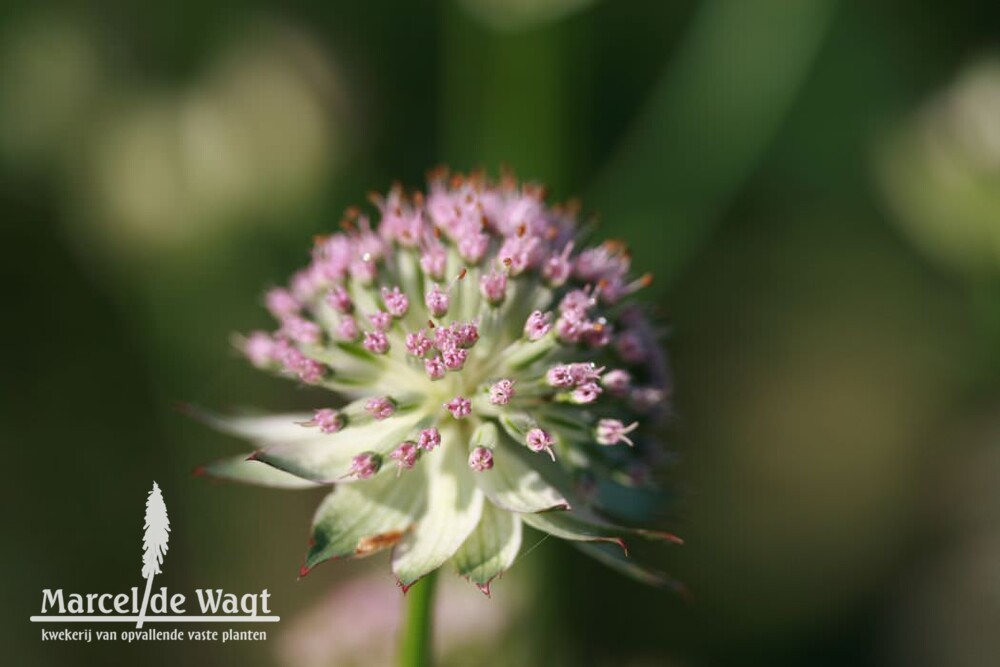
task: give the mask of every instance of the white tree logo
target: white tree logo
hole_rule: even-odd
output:
[[[152,582],[155,575],[160,573],[164,555],[168,549],[169,533],[170,529],[167,511],[160,489],[154,480],[146,502],[143,540],[142,575],[146,580],[145,591],[136,627],[142,628],[151,590]]]

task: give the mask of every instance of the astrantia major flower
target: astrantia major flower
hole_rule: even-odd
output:
[[[316,240],[311,262],[284,287],[271,290],[264,301],[277,322],[275,332],[253,332],[240,341],[244,352],[253,365],[332,392],[315,413],[249,418],[208,418],[220,428],[253,441],[255,453],[207,466],[205,473],[289,489],[334,485],[316,513],[303,573],[324,560],[367,555],[392,546],[392,568],[403,589],[448,562],[488,594],[490,582],[513,565],[521,546],[522,524],[576,543],[599,558],[653,581],[657,576],[625,560],[623,537],[633,534],[675,540],[670,534],[622,527],[607,518],[632,519],[656,492],[648,487],[648,467],[661,451],[650,431],[666,408],[666,369],[653,329],[633,296],[649,279],[632,277],[627,249],[615,241],[589,247],[582,242],[573,206],[547,206],[541,188],[505,177],[497,184],[480,175],[451,177],[442,170],[432,175],[428,193],[407,195],[398,187],[374,201],[380,215],[375,223],[355,209],[347,212],[342,231]]]

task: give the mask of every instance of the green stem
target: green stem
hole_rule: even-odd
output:
[[[437,572],[434,571],[415,584],[408,592],[406,598],[406,616],[404,623],[399,663],[401,667],[429,667],[432,663],[433,623],[433,612],[434,596]]]

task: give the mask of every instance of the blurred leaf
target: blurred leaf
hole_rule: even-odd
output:
[[[586,53],[577,47],[579,43],[590,43],[589,24],[585,16],[574,22],[561,21],[530,30],[514,32],[497,32],[482,25],[448,2],[444,9],[442,86],[443,90],[442,157],[456,168],[467,169],[482,166],[494,169],[501,164],[510,164],[519,174],[541,181],[558,192],[564,191],[573,181],[586,153],[587,119],[587,102],[582,102],[586,85],[582,75]]]
[[[640,265],[657,267],[660,289],[678,270],[707,236],[725,204],[757,162],[788,109],[820,45],[833,12],[833,1],[817,0],[805,2],[716,0],[705,3],[673,62],[668,67],[636,125],[587,200],[612,216],[615,232],[644,241],[632,250]]]

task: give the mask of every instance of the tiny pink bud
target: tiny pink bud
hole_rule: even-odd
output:
[[[473,322],[461,323],[455,325],[455,338],[458,345],[464,348],[471,348],[479,341],[479,333],[478,326]]]
[[[447,264],[447,255],[443,247],[439,244],[426,249],[421,255],[420,262],[422,270],[434,279],[439,280],[444,277]]]
[[[329,306],[338,312],[344,314],[352,313],[353,307],[353,302],[344,286],[340,285],[336,285],[326,296],[326,301]]]
[[[480,282],[480,290],[484,298],[492,305],[497,305],[503,302],[506,296],[507,282],[507,274],[495,271],[489,273],[481,277]]]
[[[389,351],[390,345],[388,338],[384,332],[380,331],[375,331],[371,332],[365,332],[363,346],[372,353],[381,355]]]
[[[311,359],[305,359],[300,364],[298,370],[298,374],[301,381],[308,384],[316,384],[324,377],[327,368],[321,363]]]
[[[444,405],[444,406],[452,415],[455,419],[461,419],[471,414],[471,401],[461,396],[456,396],[456,397]]]
[[[295,273],[290,283],[291,291],[295,298],[304,301],[312,298],[319,287],[322,277],[312,266]]]
[[[618,397],[626,396],[630,388],[632,380],[631,376],[627,371],[620,369],[616,369],[610,371],[603,376],[601,382],[605,389],[612,395]]]
[[[642,363],[646,358],[646,348],[640,336],[634,332],[630,331],[626,331],[618,336],[615,345],[617,351],[620,357],[626,362],[632,364]]]
[[[586,320],[579,318],[574,312],[566,313],[559,317],[555,324],[556,333],[562,342],[575,344],[580,341],[588,326]]]
[[[433,344],[431,340],[426,335],[422,329],[420,331],[407,334],[405,339],[405,343],[408,353],[416,357],[421,358],[425,356],[430,350]]]
[[[398,286],[391,289],[384,287],[381,290],[381,295],[386,308],[390,315],[395,318],[401,318],[407,313],[409,306],[408,298],[400,290]]]
[[[483,472],[493,467],[493,454],[491,450],[485,447],[479,446],[473,449],[470,454],[468,460],[469,467],[474,471],[479,472]]]
[[[615,445],[622,441],[626,442],[629,446],[635,445],[627,435],[638,428],[638,422],[634,422],[626,427],[620,420],[614,419],[601,419],[598,423],[595,432],[596,439],[599,444],[608,446]]]
[[[583,338],[587,345],[598,348],[607,346],[612,340],[614,330],[612,326],[605,318],[601,317],[596,320],[588,321],[583,333]]]
[[[336,410],[326,408],[315,411],[313,419],[305,425],[314,426],[318,426],[320,431],[327,434],[339,431],[343,425],[343,421],[340,415]]]
[[[397,461],[399,472],[404,468],[409,469],[413,468],[420,453],[420,451],[415,443],[409,441],[405,441],[398,446],[390,455],[393,460]]]
[[[573,243],[569,242],[566,246],[561,254],[550,257],[545,262],[542,270],[544,276],[551,286],[556,287],[562,286],[570,276],[572,269],[572,263],[568,257],[572,251]]]
[[[574,403],[581,404],[588,404],[596,401],[603,391],[600,385],[594,382],[587,382],[574,389],[570,397]]]
[[[392,416],[395,411],[395,405],[392,400],[386,397],[373,397],[368,400],[365,405],[366,410],[375,420],[383,420]]]
[[[368,479],[374,476],[380,470],[382,463],[381,456],[374,452],[365,452],[354,457],[348,472],[346,476],[353,476],[359,479]]]
[[[490,389],[490,400],[493,405],[507,405],[515,394],[514,385],[514,381],[510,379],[504,378],[493,384]]]
[[[512,275],[519,275],[527,269],[535,265],[540,259],[540,252],[541,248],[539,238],[526,234],[507,238],[498,251],[498,256],[508,268]]]
[[[267,333],[260,331],[255,331],[250,334],[243,343],[242,350],[244,354],[251,363],[258,368],[267,366],[274,361],[274,352],[275,345],[273,339]]]
[[[551,387],[564,389],[572,387],[575,383],[574,378],[569,365],[557,365],[549,369],[546,374],[546,381]]]
[[[347,341],[356,341],[359,335],[359,330],[355,318],[350,315],[344,315],[340,320],[337,326],[337,333],[340,338]]]
[[[475,232],[466,235],[458,241],[458,251],[462,258],[467,262],[473,265],[478,264],[483,258],[489,246],[490,238],[488,235],[479,232]]]
[[[630,400],[634,408],[638,411],[644,413],[650,412],[664,401],[664,392],[660,389],[653,387],[638,387],[633,389],[630,395]]]
[[[552,448],[554,441],[553,437],[547,432],[540,428],[531,428],[527,433],[525,442],[529,449],[536,452],[546,451],[554,461],[555,457]]]
[[[599,368],[592,362],[586,362],[582,363],[574,363],[569,365],[570,374],[573,380],[573,384],[578,386],[588,382],[593,382],[598,380],[604,369],[603,367]]]
[[[379,310],[369,315],[369,320],[376,329],[380,331],[386,331],[391,327],[392,321],[392,316],[386,311]]]
[[[289,338],[297,342],[307,344],[315,344],[319,342],[321,338],[321,332],[320,328],[316,323],[298,316],[289,316],[283,320],[281,332]]]
[[[425,302],[428,309],[432,316],[437,317],[443,317],[447,312],[450,305],[450,299],[448,293],[440,289],[436,284],[425,296]]]
[[[524,327],[524,335],[531,341],[535,341],[546,335],[551,328],[551,314],[535,310],[528,318]]]
[[[569,292],[564,296],[559,305],[559,311],[564,314],[569,313],[573,313],[577,315],[581,318],[585,317],[587,312],[594,306],[596,302],[593,296],[586,290],[577,289]]]
[[[282,319],[296,314],[300,311],[301,305],[297,299],[287,290],[282,288],[275,288],[268,291],[265,297],[266,307],[275,318]]]
[[[422,430],[419,435],[417,443],[418,447],[425,451],[431,451],[441,444],[441,436],[439,431],[435,428],[428,428]]]
[[[293,373],[297,373],[299,366],[305,361],[306,357],[286,339],[280,338],[274,341],[273,349],[272,353],[275,359],[281,363],[285,371]]]
[[[374,259],[370,256],[366,255],[356,261],[352,262],[350,266],[350,273],[353,278],[366,285],[371,284],[375,279],[378,273],[378,268]]]
[[[446,349],[441,356],[444,364],[448,369],[453,371],[462,369],[468,357],[468,352],[466,349],[458,348],[453,348],[451,349]]]
[[[447,369],[440,357],[435,357],[425,360],[424,364],[426,373],[431,380],[439,380],[445,376]]]

